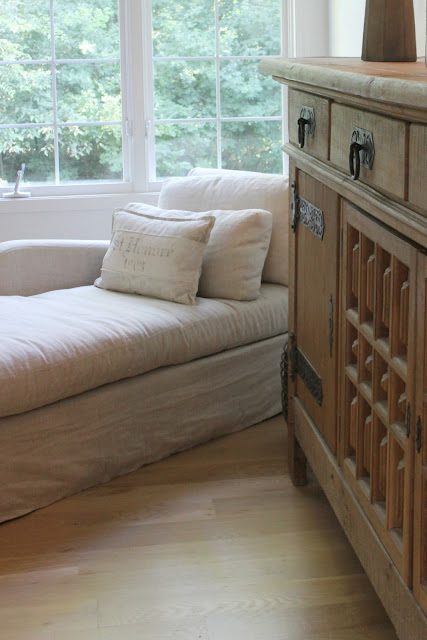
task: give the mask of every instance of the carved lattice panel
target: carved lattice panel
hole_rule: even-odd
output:
[[[349,205],[344,205],[344,258],[345,270],[342,286],[343,316],[343,353],[345,377],[342,395],[343,403],[341,410],[341,464],[364,509],[408,583],[412,577],[408,559],[412,533],[412,524],[403,514],[412,510],[408,502],[412,499],[410,488],[413,471],[413,438],[408,436],[410,429],[410,409],[413,381],[408,381],[409,361],[413,356],[414,319],[409,312],[415,293],[416,251],[388,230],[376,228],[364,216]]]

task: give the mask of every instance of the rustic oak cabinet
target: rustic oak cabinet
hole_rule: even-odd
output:
[[[423,63],[367,63],[357,59],[274,59],[261,62],[261,69],[289,86],[289,143],[283,147],[290,156],[291,211],[290,256],[289,421],[289,465],[294,484],[304,484],[308,459],[402,640],[423,640],[427,638],[427,134],[427,69]]]
[[[414,494],[416,498],[414,506],[414,593],[423,610],[427,612],[427,334],[427,257],[419,254],[418,273],[417,323],[416,368],[416,396],[415,401],[416,405],[415,438],[415,485]]]

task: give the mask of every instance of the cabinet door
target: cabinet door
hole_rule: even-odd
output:
[[[298,210],[294,233],[291,233],[290,246],[291,251],[290,322],[289,365],[291,377],[290,386],[291,396],[298,397],[315,423],[331,450],[336,454],[337,440],[337,424],[336,417],[337,387],[336,383],[338,302],[337,297],[338,241],[339,215],[337,194],[301,171],[297,171],[295,178]]]
[[[381,226],[345,201],[343,209],[342,350],[342,380],[340,418],[340,463],[344,473],[360,503],[402,576],[409,586],[412,578],[413,488],[415,389],[415,325],[417,262],[417,250],[407,242]]]
[[[414,593],[420,605],[427,615],[427,335],[427,324],[426,320],[427,310],[427,257],[419,253],[418,260],[418,268],[417,341],[417,407],[415,419],[415,480],[414,503],[415,522],[414,539]]]

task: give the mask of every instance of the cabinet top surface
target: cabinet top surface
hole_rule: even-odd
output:
[[[297,83],[308,87],[331,90],[343,93],[363,96],[377,101],[390,103],[395,105],[410,106],[427,110],[427,66],[422,58],[413,63],[379,62],[367,62],[357,58],[267,58],[260,62],[259,69],[285,82]]]

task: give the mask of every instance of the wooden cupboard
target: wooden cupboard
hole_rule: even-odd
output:
[[[402,640],[425,640],[427,636],[427,343],[427,69],[423,63],[367,63],[356,59],[273,59],[261,62],[261,70],[271,73],[275,79],[289,85],[289,142],[283,149],[290,155],[291,213],[290,253],[289,402],[289,467],[295,484],[304,484],[307,460],[320,482]]]
[[[427,257],[423,255],[418,255],[417,321],[416,368],[415,429],[415,483],[414,494],[416,498],[414,505],[414,567],[413,586],[415,595],[423,610],[427,612],[427,335],[427,326],[426,322],[427,308]]]

